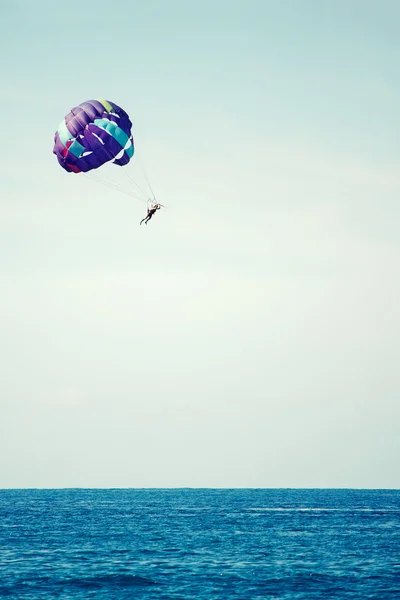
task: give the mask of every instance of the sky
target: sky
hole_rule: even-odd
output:
[[[200,3],[183,0],[126,0],[65,5],[53,0],[0,0],[0,53],[2,120],[0,199],[0,488],[105,487],[319,487],[400,488],[400,307],[400,238],[399,234],[400,156],[400,4],[395,0],[204,0]],[[132,118],[136,154],[128,167],[106,166],[122,187],[117,191],[88,177],[64,172],[52,152],[54,131],[72,107],[91,98],[103,98],[121,105]],[[149,183],[158,200],[166,205],[147,226],[139,226],[147,204],[133,195],[133,182]]]

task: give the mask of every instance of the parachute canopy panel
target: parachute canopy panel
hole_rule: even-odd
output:
[[[121,108],[113,102],[105,100],[90,100],[80,104],[72,109],[70,113],[65,116],[54,136],[54,143],[53,152],[57,157],[59,163],[66,171],[75,173],[86,172],[96,169],[106,163],[111,162],[120,166],[127,165],[134,153],[134,144],[131,130],[132,124],[128,114]]]

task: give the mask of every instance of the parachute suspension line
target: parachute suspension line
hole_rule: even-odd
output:
[[[128,180],[134,185],[140,194],[144,197],[143,200],[143,201],[147,201],[148,194],[141,188],[138,184],[128,173],[126,169],[123,169],[123,173]]]
[[[145,201],[141,198],[121,188],[118,184],[111,182],[103,181],[100,179],[91,175],[88,174],[90,173],[85,173],[85,176],[90,179],[96,182],[109,188],[141,201],[143,202]]]
[[[114,171],[114,175],[111,174],[111,169],[116,167],[110,167],[110,173],[108,173],[108,166],[107,169],[107,173],[104,173],[104,168],[101,175],[105,175],[106,179],[110,182],[117,188],[125,189],[125,192],[133,197],[137,198],[137,193],[133,190],[131,190],[131,185],[123,186],[123,181],[120,174],[125,174],[125,167],[119,169]],[[100,173],[99,178],[101,181]]]
[[[96,181],[102,182],[117,188],[117,187],[121,187],[117,180],[112,177],[104,167],[103,168],[101,172],[97,171],[90,171],[90,175],[86,174],[88,177]]]
[[[111,177],[102,171],[101,174],[96,171],[96,172],[91,171],[85,173],[85,176],[90,179],[108,187],[115,189],[119,189],[121,186]]]
[[[149,189],[152,195],[152,199],[155,201],[156,201],[156,197],[152,188],[150,181],[148,177],[145,169],[142,162],[139,157],[137,159],[140,164],[141,168],[147,183]]]
[[[89,178],[98,183],[113,190],[124,194],[132,198],[132,197],[136,199],[142,200],[142,199],[135,196],[132,193],[128,192],[120,187],[100,180],[89,176]]]

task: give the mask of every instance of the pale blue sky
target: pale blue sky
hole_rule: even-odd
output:
[[[271,0],[135,1],[64,4],[50,0],[0,0],[0,46],[2,127],[0,196],[1,268],[0,487],[148,487],[190,486],[239,487],[400,487],[399,267],[400,3],[387,0]],[[124,107],[133,119],[137,157],[146,168],[159,200],[169,206],[146,227],[138,227],[146,205],[81,176],[64,173],[51,151],[55,129],[71,107],[90,98],[106,98]],[[136,177],[138,165],[131,164],[129,173]]]

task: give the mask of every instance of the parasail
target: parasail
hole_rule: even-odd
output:
[[[75,107],[67,114],[55,133],[53,152],[62,168],[69,172],[77,173],[91,171],[111,162],[116,165],[121,166],[128,164],[134,153],[134,144],[131,130],[132,123],[127,113],[120,107],[113,102],[105,100],[88,100]]]

